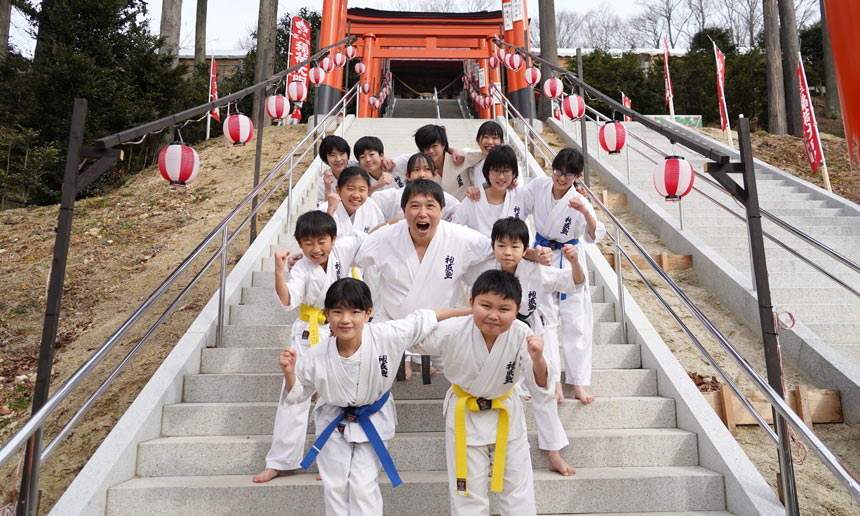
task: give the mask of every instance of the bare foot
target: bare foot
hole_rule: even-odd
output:
[[[576,470],[567,463],[561,456],[559,451],[548,451],[549,463],[549,470],[557,472],[564,476],[570,476],[575,474]]]
[[[430,374],[431,376],[436,374],[436,368],[432,366],[430,368]]]
[[[258,483],[265,483],[279,476],[281,472],[278,470],[270,468],[267,468],[262,471],[253,477],[253,482]]]
[[[405,366],[405,380],[408,381],[411,379],[412,373],[412,369],[411,362],[407,359]]]
[[[322,480],[321,476],[322,475],[318,473],[316,477],[317,482]]]
[[[556,399],[558,404],[559,404],[563,403],[565,398],[564,397],[563,390],[561,382],[556,382],[555,393]]]
[[[575,398],[579,400],[584,404],[589,404],[594,402],[595,398],[586,390],[584,386],[574,385],[574,392]]]

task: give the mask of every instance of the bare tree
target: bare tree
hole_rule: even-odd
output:
[[[826,94],[825,117],[830,118],[839,118],[841,110],[832,52],[824,4],[824,0],[820,0],[820,9],[823,50],[824,56],[824,69]]]
[[[11,10],[12,6],[10,0],[0,0],[0,60],[6,57],[8,53],[8,45],[11,21]]]
[[[275,51],[276,31],[278,0],[260,0],[259,9],[257,35],[257,45],[254,82],[259,83],[274,73]],[[256,117],[259,109],[259,102],[262,101],[260,93],[256,93],[254,97],[254,106],[253,117]],[[268,49],[269,58],[264,69],[264,57]]]
[[[556,17],[555,22],[558,48],[574,48],[578,44],[581,33],[582,21],[582,16],[573,11],[567,10],[556,11]]]
[[[703,31],[708,25],[708,14],[712,11],[713,5],[712,0],[686,0],[686,5],[698,32]]]
[[[743,16],[740,11],[741,7],[740,3],[735,0],[717,0],[718,4],[717,17],[717,26],[728,29],[731,33],[733,43],[737,46],[741,45],[740,35],[743,33]]]
[[[206,25],[208,0],[197,0],[196,24],[195,29],[195,48],[194,59],[195,65],[197,65],[204,62],[206,58]]]
[[[768,86],[768,128],[771,134],[786,134],[785,101],[781,55],[781,47],[779,35],[779,21],[776,0],[763,0],[763,13],[766,49],[767,82]]]
[[[628,46],[633,47],[644,47],[659,48],[661,44],[662,29],[661,28],[660,18],[655,12],[646,9],[640,14],[630,19],[628,24],[632,30],[627,31],[628,39]]]
[[[763,17],[763,12],[760,8],[761,0],[736,0],[738,5],[738,13],[740,17],[741,26],[747,38],[747,45],[751,47],[755,46],[757,36],[762,31]],[[741,37],[738,33],[738,42],[741,43]]]
[[[677,45],[682,35],[686,34],[686,27],[691,17],[691,13],[685,10],[684,0],[637,0],[638,4],[643,7],[646,12],[650,11],[657,15],[660,21],[661,29],[667,36],[669,45],[673,48]]]
[[[411,11],[438,12],[472,12],[498,10],[499,6],[498,0],[395,0],[392,5],[396,10]]]
[[[800,47],[796,19],[796,14],[793,0],[777,0],[780,23],[780,41],[782,46],[783,66],[783,74],[785,89],[786,101],[787,129],[790,134],[797,136],[802,135],[802,125],[799,92],[799,85],[796,79],[796,71],[798,64]]]
[[[603,2],[598,8],[588,11],[582,19],[580,23],[582,31],[575,46],[580,46],[605,49],[614,48],[619,43],[620,39],[619,35],[621,31],[621,20],[610,4]]]
[[[164,0],[162,4],[162,8],[160,30],[160,37],[164,40],[160,49],[160,54],[170,54],[173,56],[172,67],[178,64],[179,45],[181,22],[181,0]]]
[[[823,21],[823,10],[820,11],[819,2],[815,0],[795,0],[795,5],[796,19],[799,27],[805,27],[815,23],[820,17]]]

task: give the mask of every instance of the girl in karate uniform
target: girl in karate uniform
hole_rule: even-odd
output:
[[[381,323],[370,323],[372,303],[369,287],[361,281],[351,278],[343,278],[333,283],[326,293],[324,312],[334,336],[326,338],[299,359],[295,350],[285,349],[278,360],[284,374],[285,389],[279,405],[305,404],[316,391],[319,395],[313,414],[318,437],[301,464],[306,470],[316,458],[323,484],[327,516],[354,515],[383,515],[382,499],[378,484],[379,467],[383,466],[394,487],[402,483],[384,443],[394,436],[396,421],[394,402],[390,392],[399,359],[406,348],[419,342],[435,328],[438,320],[468,312],[461,309],[419,310],[402,319]]]
[[[481,187],[485,181],[483,170],[484,161],[491,149],[504,143],[504,131],[501,125],[491,119],[483,123],[478,130],[476,140],[478,147],[482,154],[483,159],[471,168],[470,176],[473,187]]]
[[[536,515],[533,477],[522,397],[513,392],[521,377],[534,399],[541,398],[551,403],[553,398],[549,380],[553,373],[543,356],[543,340],[517,319],[522,290],[515,276],[506,271],[490,270],[481,274],[472,287],[471,316],[459,317],[443,322],[423,341],[411,349],[416,352],[442,357],[445,375],[452,384],[443,402],[446,425],[446,454],[452,516],[489,514],[488,477],[492,457],[492,491],[498,493],[501,515]]]
[[[577,149],[565,148],[558,153],[552,164],[553,172],[552,177],[540,176],[529,182],[526,187],[536,230],[535,246],[549,247],[553,254],[552,266],[567,269],[571,264],[562,257],[562,249],[566,244],[579,245],[581,240],[587,243],[598,243],[605,234],[605,226],[596,219],[592,205],[577,192],[574,183],[581,178],[583,169],[583,157]],[[574,396],[585,404],[591,403],[595,400],[586,388],[591,381],[593,315],[586,273],[585,288],[572,294],[552,292],[546,294],[542,303],[545,308],[545,335],[548,346],[557,346],[558,327],[562,329],[562,347],[565,366],[565,383],[574,385]],[[559,385],[557,389],[558,400],[564,400]]]
[[[401,199],[404,189],[386,189],[372,193],[371,197],[379,207],[386,221],[392,221],[405,217],[401,206]],[[423,153],[415,153],[408,158],[405,176],[407,182],[418,179],[434,180],[436,176],[436,170],[432,158]],[[445,206],[442,210],[442,219],[450,222],[460,202],[450,194],[444,193]]]

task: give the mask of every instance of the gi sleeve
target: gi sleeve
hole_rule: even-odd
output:
[[[376,324],[376,329],[383,338],[382,341],[389,350],[391,355],[398,357],[404,353],[406,349],[425,339],[438,325],[435,312],[427,309],[419,309],[403,318]]]
[[[296,363],[295,370],[296,381],[292,389],[287,391],[285,386],[281,394],[280,403],[287,405],[301,403],[311,398],[316,389],[314,382],[315,380],[315,360],[310,353],[305,353],[303,357],[298,358]]]
[[[444,196],[445,200],[445,206],[442,211],[442,219],[451,222],[453,221],[455,215],[460,208],[461,202],[451,195],[445,192]]]
[[[289,273],[287,281],[287,286],[290,296],[290,305],[284,305],[277,293],[276,289],[273,289],[274,296],[277,304],[287,311],[296,309],[302,302],[306,291],[307,273],[297,262]]]
[[[534,364],[528,352],[528,345],[525,337],[531,334],[530,330],[522,332],[520,350],[520,360],[518,360],[521,368],[520,373],[527,388],[531,396],[535,399],[548,403],[554,399],[555,391],[555,385],[549,380],[554,377],[555,372],[550,362],[545,360],[547,364],[547,376],[546,387],[540,387],[536,381],[534,371]]]
[[[472,218],[475,211],[475,203],[470,197],[465,197],[459,205],[451,219],[452,223],[468,227],[472,227],[470,224]]]
[[[495,255],[494,256],[481,261],[473,262],[464,273],[462,281],[468,292],[471,293],[471,287],[474,283],[480,274],[495,267],[496,261]]]
[[[590,243],[598,243],[604,238],[606,231],[604,224],[599,220],[597,218],[592,205],[587,199],[583,198],[583,202],[586,208],[595,219],[596,223],[595,234],[595,238],[592,240],[589,234],[585,217],[580,214],[580,218],[583,225],[583,241]]]
[[[390,231],[391,226],[387,226],[373,233],[366,236],[361,243],[354,257],[353,266],[364,268],[377,264],[375,258],[380,251],[381,242]]]
[[[367,234],[361,232],[359,233],[355,233],[349,236],[341,237],[337,238],[334,249],[338,254],[338,256],[343,267],[347,269],[352,267],[359,249],[364,241],[367,237]]]
[[[586,281],[579,285],[575,285],[571,269],[539,265],[542,286],[545,292],[559,292],[569,294],[583,290]],[[562,260],[566,259],[562,256]]]

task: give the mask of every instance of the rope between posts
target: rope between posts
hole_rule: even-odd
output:
[[[431,98],[435,95],[432,93],[426,93],[420,92],[416,90],[410,86],[397,76],[392,74],[393,77],[410,91],[424,98]],[[456,83],[460,79],[458,77],[442,88],[437,90],[437,93],[441,93]]]

